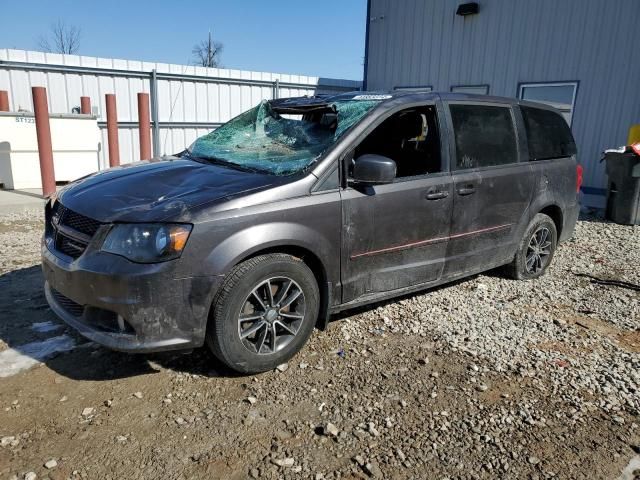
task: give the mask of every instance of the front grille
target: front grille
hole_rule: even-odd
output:
[[[64,214],[62,218],[63,224],[90,237],[94,235],[100,226],[100,222],[77,213],[71,210],[65,208]]]
[[[73,258],[79,257],[85,250],[87,245],[79,241],[70,238],[60,233],[56,234],[55,248],[59,251]]]
[[[85,250],[90,240],[94,236],[101,224],[99,221],[87,217],[69,209],[57,201],[53,206],[47,224],[47,230],[50,234],[53,240],[53,245],[56,250],[74,259],[78,258]]]
[[[81,317],[84,311],[84,307],[63,295],[59,292],[51,288],[51,293],[53,297],[57,304],[67,312],[75,317]]]

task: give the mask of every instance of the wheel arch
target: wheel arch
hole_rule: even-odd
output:
[[[225,275],[237,265],[257,256],[276,253],[288,254],[301,259],[311,269],[318,285],[320,296],[320,308],[316,328],[325,329],[328,323],[330,308],[335,294],[334,289],[335,283],[339,277],[339,259],[331,263],[331,250],[335,251],[336,246],[331,244],[328,239],[317,232],[304,227],[287,224],[253,226],[249,229],[238,233],[226,239],[212,251],[207,260],[215,274]],[[288,232],[287,238],[281,238],[277,232]],[[215,294],[212,301],[215,302]]]
[[[540,209],[538,213],[544,214],[550,217],[553,221],[556,227],[557,233],[557,238],[560,239],[563,227],[563,222],[564,222],[562,209],[556,204],[549,204]]]
[[[247,255],[237,262],[236,265],[250,259],[258,256],[277,253],[290,255],[300,259],[307,265],[314,275],[317,283],[320,295],[320,307],[316,327],[322,330],[326,329],[329,319],[329,312],[330,298],[332,294],[325,266],[319,256],[309,249],[299,245],[283,243],[260,249]]]

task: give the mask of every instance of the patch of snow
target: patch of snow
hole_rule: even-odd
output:
[[[9,377],[40,363],[46,359],[54,356],[58,353],[73,350],[76,344],[74,339],[66,335],[59,335],[61,336],[52,337],[43,341],[29,343],[13,348],[8,348],[0,353],[0,377]]]
[[[60,324],[55,324],[49,320],[44,322],[32,323],[31,329],[35,331],[40,333],[44,333],[56,330],[64,326]]]
[[[640,455],[635,455],[637,456],[632,457],[630,461],[623,471],[621,476],[619,476],[617,480],[635,480],[637,472],[640,470]]]

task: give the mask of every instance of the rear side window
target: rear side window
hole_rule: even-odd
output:
[[[549,110],[531,107],[522,106],[521,109],[523,115],[529,149],[530,161],[541,160],[556,158],[567,157],[576,154],[576,146],[569,126],[563,117],[559,114]]]
[[[470,105],[452,104],[450,108],[454,132],[456,148],[456,170],[509,164],[518,162],[517,144],[514,124],[510,108],[506,107],[485,105]]]

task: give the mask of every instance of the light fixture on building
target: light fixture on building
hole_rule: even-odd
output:
[[[462,16],[473,15],[479,13],[479,6],[478,2],[469,2],[471,3],[460,4],[457,9],[456,14]]]

